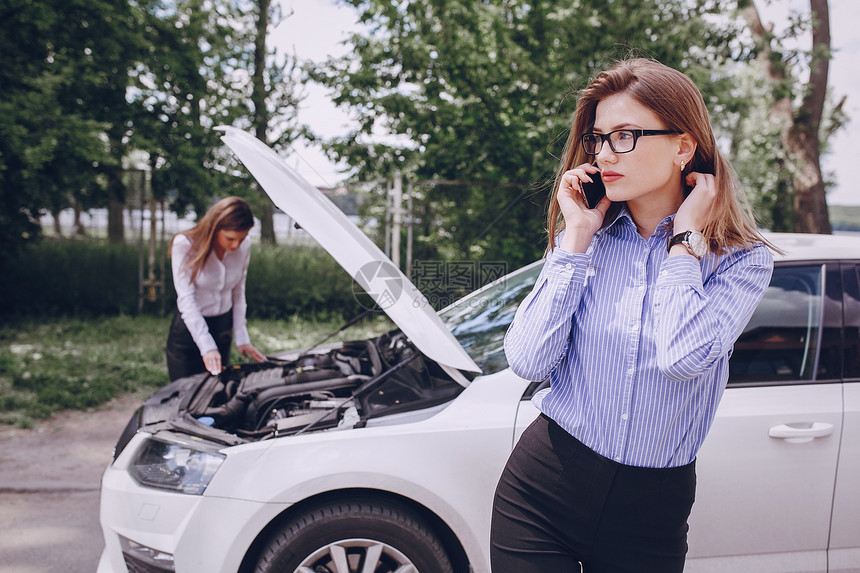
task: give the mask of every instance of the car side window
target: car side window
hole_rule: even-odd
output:
[[[729,384],[813,380],[816,366],[816,354],[822,323],[824,269],[822,265],[776,267],[770,284],[761,302],[736,343],[730,363]]]

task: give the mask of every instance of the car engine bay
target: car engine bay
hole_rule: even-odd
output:
[[[400,331],[392,331],[376,338],[343,342],[332,347],[302,353],[291,359],[272,359],[262,363],[233,365],[217,376],[207,376],[187,405],[187,413],[198,422],[250,441],[325,429],[361,427],[370,418],[433,406],[454,398],[464,388],[448,376],[440,366],[424,357]]]

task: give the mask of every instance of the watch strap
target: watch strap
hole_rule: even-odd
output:
[[[693,231],[689,230],[682,233],[677,234],[673,236],[669,239],[667,247],[667,251],[671,250],[672,247],[679,244],[685,244],[685,242],[688,242],[689,237]]]
[[[701,259],[705,252],[701,247],[703,246],[701,242],[704,239],[698,231],[690,230],[675,235],[669,239],[667,246],[667,253],[675,245],[682,244],[696,259]],[[699,241],[694,245],[695,240]]]

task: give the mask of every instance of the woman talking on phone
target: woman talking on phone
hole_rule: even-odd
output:
[[[772,256],[753,221],[737,200],[738,184],[732,168],[718,150],[701,94],[684,74],[651,60],[630,58],[597,75],[580,95],[548,212],[548,241],[545,264],[533,290],[520,306],[505,339],[505,351],[513,372],[532,381],[550,380],[550,387],[533,398],[542,414],[524,433],[511,455],[497,487],[492,518],[492,563],[494,573],[562,572],[611,573],[671,573],[684,571],[688,518],[695,496],[695,457],[709,429],[726,383],[731,349],[767,288],[773,268]],[[587,206],[584,187],[596,180],[601,173],[606,195],[592,209]]]
[[[171,263],[178,308],[170,327],[166,353],[170,381],[190,375],[207,371],[214,375],[219,373],[229,362],[230,348],[234,331],[238,353],[259,362],[266,359],[251,343],[246,326],[245,284],[250,255],[250,240],[246,237],[254,222],[250,206],[239,197],[228,197],[217,202],[192,229],[176,234],[171,241],[170,248]]]

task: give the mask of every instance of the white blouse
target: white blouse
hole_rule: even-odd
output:
[[[174,240],[171,251],[171,262],[174,284],[177,295],[177,304],[180,315],[202,354],[218,348],[209,330],[204,318],[224,314],[232,308],[234,337],[237,346],[251,344],[246,325],[246,312],[245,285],[250,255],[250,239],[246,237],[235,251],[226,252],[222,260],[211,253],[201,270],[197,274],[193,283],[190,280],[190,269],[185,268],[185,262],[191,247],[191,240],[183,234],[178,234]]]

